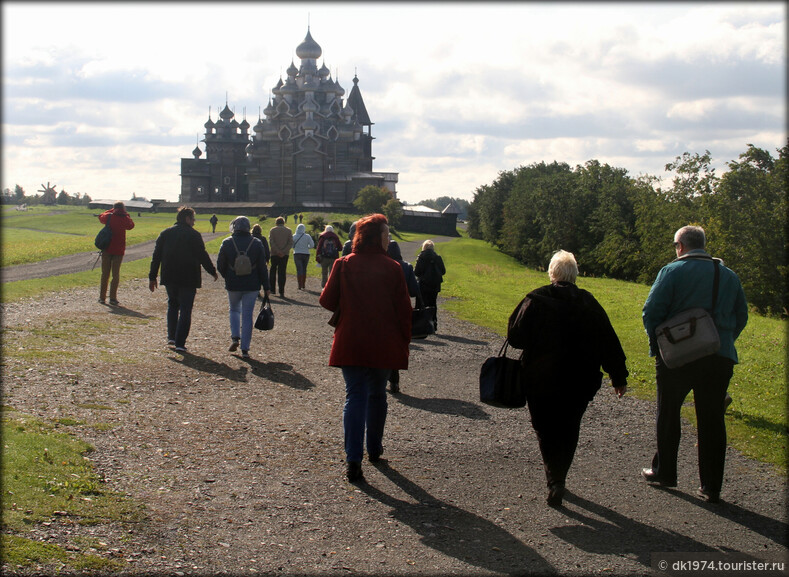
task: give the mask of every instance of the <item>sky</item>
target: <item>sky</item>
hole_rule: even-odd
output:
[[[372,123],[374,171],[399,173],[398,198],[408,204],[444,196],[472,200],[476,188],[492,182],[500,172],[540,162],[564,162],[574,167],[592,160],[627,170],[631,176],[649,175],[668,180],[665,165],[686,152],[702,154],[709,149],[718,175],[751,144],[776,154],[787,143],[786,92],[786,7],[784,2],[595,2],[413,3],[377,2],[174,2],[2,2],[2,189],[20,185],[31,195],[47,183],[97,199],[159,198],[177,202],[180,189],[180,162],[202,141],[209,113],[214,121],[225,103],[254,126],[275,85],[292,61],[301,65],[295,51],[308,31],[323,50],[321,60],[349,95],[355,73]]]

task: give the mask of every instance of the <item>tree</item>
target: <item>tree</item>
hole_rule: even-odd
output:
[[[57,204],[64,205],[72,204],[71,203],[71,198],[69,194],[64,190],[61,190],[57,197]]]
[[[361,189],[353,203],[356,208],[363,214],[370,214],[381,213],[385,204],[394,197],[392,193],[384,188],[368,185]]]
[[[403,205],[399,200],[392,198],[384,205],[382,210],[388,221],[390,227],[397,228],[402,220],[403,212]]]
[[[17,184],[14,189],[14,194],[16,198],[17,202],[23,202],[23,201],[25,197],[25,191],[21,186]]]

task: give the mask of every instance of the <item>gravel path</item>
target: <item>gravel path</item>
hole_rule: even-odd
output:
[[[198,292],[187,355],[177,354],[165,345],[165,291],[149,292],[145,279],[122,282],[119,308],[96,304],[96,288],[68,290],[46,298],[4,305],[4,404],[45,419],[69,417],[93,424],[109,424],[109,431],[81,425],[69,429],[96,446],[90,457],[109,485],[146,503],[146,522],[134,525],[119,523],[83,527],[62,516],[30,531],[41,541],[88,547],[78,537],[90,536],[109,544],[100,554],[126,559],[129,572],[170,574],[397,575],[649,574],[655,552],[745,553],[752,558],[787,558],[786,478],[730,449],[721,505],[707,505],[696,498],[697,477],[694,432],[687,426],[680,451],[678,489],[662,489],[645,486],[637,472],[649,463],[654,447],[654,403],[628,396],[619,400],[604,386],[584,416],[578,453],[569,475],[567,504],[558,511],[545,506],[544,474],[528,411],[494,408],[478,403],[478,371],[484,358],[497,354],[502,339],[439,310],[441,333],[411,345],[411,368],[401,373],[402,394],[390,395],[383,464],[363,463],[367,483],[357,487],[344,481],[341,413],[345,393],[340,370],[326,366],[332,335],[328,313],[318,305],[319,280],[309,277],[306,291],[296,291],[295,277],[288,280],[286,298],[274,297],[275,330],[254,333],[250,361],[230,352],[226,294],[221,284],[204,275],[204,288]],[[16,353],[38,348],[63,354],[39,356],[34,365]],[[89,336],[107,320],[111,327],[106,335]]]

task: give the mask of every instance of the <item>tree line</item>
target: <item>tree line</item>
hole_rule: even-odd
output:
[[[89,195],[77,192],[72,195],[68,193],[63,189],[58,193],[52,188],[46,188],[42,194],[29,195],[25,192],[24,188],[17,184],[12,192],[9,188],[3,189],[0,199],[0,203],[4,204],[51,205],[66,205],[87,206],[92,200]]]
[[[672,175],[670,185],[663,187],[655,176],[630,177],[626,170],[591,160],[572,169],[567,163],[537,163],[501,172],[492,183],[478,187],[468,210],[468,231],[471,238],[483,239],[526,265],[543,271],[554,251],[562,249],[575,253],[582,274],[651,284],[660,268],[675,257],[672,234],[683,225],[698,224],[707,232],[709,253],[720,258],[739,275],[750,304],[762,314],[787,316],[787,173],[788,141],[775,158],[769,152],[749,144],[737,160],[726,163],[729,170],[719,177],[715,173],[710,154],[685,153],[665,166]]]

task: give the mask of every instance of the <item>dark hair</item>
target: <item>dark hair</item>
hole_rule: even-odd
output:
[[[277,225],[284,225],[285,223],[285,219],[281,216],[279,217],[277,217],[275,223]]]
[[[382,214],[372,214],[358,220],[356,224],[356,228],[352,243],[352,251],[355,252],[377,246],[383,250],[381,243],[381,234],[384,225],[388,225],[387,218]]]
[[[122,201],[116,201],[113,206],[113,210],[115,210],[121,212],[126,212],[125,205]]]
[[[187,217],[194,217],[195,213],[193,209],[187,206],[183,206],[178,209],[176,223],[185,223]]]
[[[257,223],[252,226],[251,232],[253,236],[261,236],[262,238],[262,227]]]

